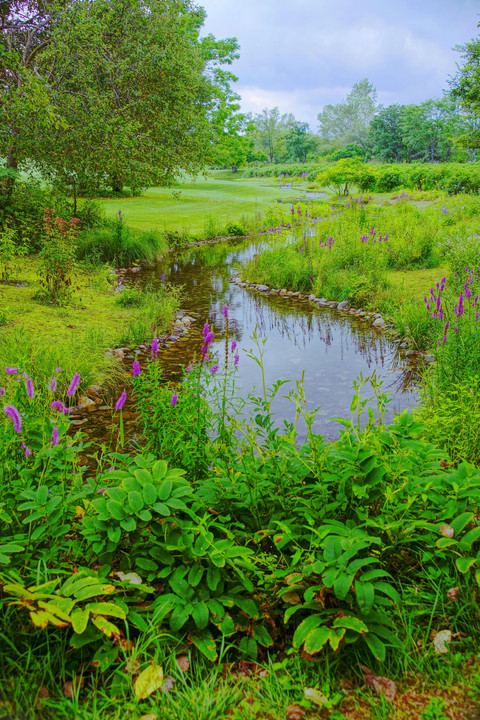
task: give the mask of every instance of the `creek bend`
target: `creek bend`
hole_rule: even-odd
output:
[[[255,394],[261,394],[261,377],[258,365],[244,352],[253,348],[252,334],[256,327],[259,338],[266,338],[264,364],[267,387],[279,379],[289,381],[280,391],[272,406],[277,424],[283,427],[283,420],[294,420],[295,405],[285,397],[304,373],[304,385],[309,411],[320,406],[312,430],[336,440],[341,426],[332,417],[350,418],[350,406],[354,392],[353,383],[361,373],[366,377],[375,371],[378,379],[383,381],[382,391],[392,393],[387,419],[393,419],[394,414],[415,405],[418,396],[414,385],[405,381],[412,372],[406,357],[386,335],[371,328],[359,318],[341,313],[328,307],[318,307],[305,300],[284,298],[277,295],[266,295],[242,288],[229,281],[242,265],[267,246],[263,238],[242,240],[200,245],[170,257],[160,264],[125,274],[124,282],[142,287],[148,284],[156,286],[164,280],[183,287],[181,306],[185,313],[196,319],[187,335],[173,343],[159,354],[165,379],[180,380],[182,368],[201,352],[203,324],[207,321],[215,333],[215,340],[211,349],[221,365],[224,355],[225,319],[222,312],[224,304],[229,306],[229,334],[238,344],[240,358],[235,386],[244,398],[256,387]],[[369,397],[373,394],[369,386],[362,392]],[[300,440],[303,431],[299,426]]]

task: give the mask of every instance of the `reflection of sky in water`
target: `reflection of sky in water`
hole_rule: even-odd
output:
[[[354,393],[353,382],[361,373],[366,377],[375,370],[379,379],[383,381],[383,391],[393,392],[389,415],[415,405],[416,395],[415,391],[402,391],[396,351],[383,335],[367,330],[361,320],[342,315],[328,308],[313,308],[310,303],[263,295],[240,288],[227,281],[237,267],[258,252],[258,246],[238,243],[238,245],[204,246],[194,252],[189,251],[166,267],[144,271],[142,279],[155,282],[163,270],[170,282],[185,286],[181,307],[198,318],[187,340],[177,345],[182,362],[188,362],[194,351],[198,354],[202,343],[201,334],[204,322],[210,322],[217,336],[212,348],[221,361],[224,356],[224,339],[225,319],[222,312],[223,304],[229,305],[230,337],[238,341],[240,356],[236,385],[245,397],[256,387],[255,395],[261,392],[261,375],[257,364],[244,353],[254,347],[250,338],[256,326],[259,338],[267,338],[264,357],[266,382],[269,386],[278,379],[291,381],[282,388],[273,405],[279,425],[283,425],[283,419],[293,420],[294,405],[284,398],[304,373],[304,387],[310,410],[320,407],[312,430],[330,437],[337,437],[339,425],[328,418],[339,417],[350,418],[350,404]],[[178,376],[178,357],[169,369],[172,377]],[[373,394],[368,386],[363,392],[367,396]]]

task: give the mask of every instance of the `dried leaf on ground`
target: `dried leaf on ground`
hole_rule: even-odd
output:
[[[120,580],[124,582],[128,582],[129,584],[138,585],[143,583],[142,578],[138,574],[134,572],[126,573],[119,571],[115,573]]]
[[[320,706],[325,705],[329,702],[327,696],[319,690],[315,688],[304,688],[304,694],[306,699]]]
[[[133,657],[129,657],[127,661],[123,670],[123,672],[125,672],[134,675],[138,674],[138,673],[140,669],[140,665],[139,660]]]
[[[168,692],[172,690],[176,681],[170,676],[166,676],[163,683],[161,688],[162,692]]]
[[[288,591],[288,592],[282,595],[282,600],[289,604],[293,605],[297,605],[302,603],[302,599],[297,591]]]
[[[439,529],[440,533],[444,536],[449,538],[453,538],[455,533],[453,528],[450,526],[446,524],[442,524]]]
[[[41,686],[38,691],[38,697],[41,698],[48,698],[50,695],[49,691],[45,686]]]
[[[152,664],[140,673],[136,681],[134,688],[135,696],[139,699],[145,699],[157,690],[161,689],[163,682],[163,668],[159,665]]]
[[[78,676],[75,680],[69,681],[66,682],[63,687],[63,693],[65,697],[69,698],[73,698],[79,687],[83,688],[84,684],[84,680],[82,676]]]
[[[458,600],[458,596],[460,591],[460,587],[453,587],[455,588],[450,588],[447,592],[447,596],[449,600],[455,602]]]
[[[267,677],[269,673],[266,669],[254,662],[250,661],[240,661],[235,664],[232,670],[233,673],[243,676],[257,675],[259,677]]]
[[[450,630],[442,630],[435,633],[433,637],[433,642],[435,653],[439,654],[443,654],[448,653],[449,649],[448,644],[452,639],[452,634]]]
[[[286,720],[300,720],[304,717],[306,713],[306,709],[296,704],[291,704],[287,707]]]
[[[184,673],[188,672],[188,671],[190,667],[190,662],[188,656],[184,655],[181,655],[176,657],[176,663],[179,669]]]
[[[150,714],[146,714],[139,717],[138,720],[157,720],[157,715],[154,713],[148,713]]]
[[[384,695],[389,701],[393,702],[395,698],[397,690],[395,682],[388,678],[374,675],[366,666],[361,666],[365,681],[367,685],[378,693]]]

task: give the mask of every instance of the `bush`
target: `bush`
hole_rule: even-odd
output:
[[[167,249],[167,244],[165,236],[159,232],[135,230],[127,226],[120,215],[116,220],[106,220],[102,226],[85,229],[79,235],[76,253],[77,259],[97,263],[108,263],[120,266],[128,266],[140,262],[155,262]]]

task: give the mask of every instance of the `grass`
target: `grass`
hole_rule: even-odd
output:
[[[116,372],[117,363],[104,352],[105,348],[150,340],[156,327],[160,333],[168,328],[178,305],[176,296],[153,297],[148,293],[143,295],[142,304],[130,307],[122,307],[112,284],[114,276],[109,268],[104,266],[78,267],[75,274],[73,295],[70,304],[61,307],[34,298],[41,288],[37,281],[38,258],[29,257],[22,260],[22,268],[17,280],[24,286],[18,287],[12,284],[0,284],[0,308],[6,315],[6,321],[0,328],[0,366],[16,364],[40,379],[48,377],[53,366],[60,364],[67,374],[80,372],[83,387]]]
[[[108,217],[114,218],[120,209],[128,225],[145,230],[160,229],[180,231],[198,235],[203,233],[209,216],[213,216],[220,227],[229,222],[237,222],[247,215],[252,219],[266,207],[280,198],[287,200],[290,193],[279,189],[270,179],[260,178],[239,178],[231,171],[215,171],[209,177],[179,184],[173,188],[159,187],[149,188],[139,197],[116,199],[100,199],[96,200]]]

